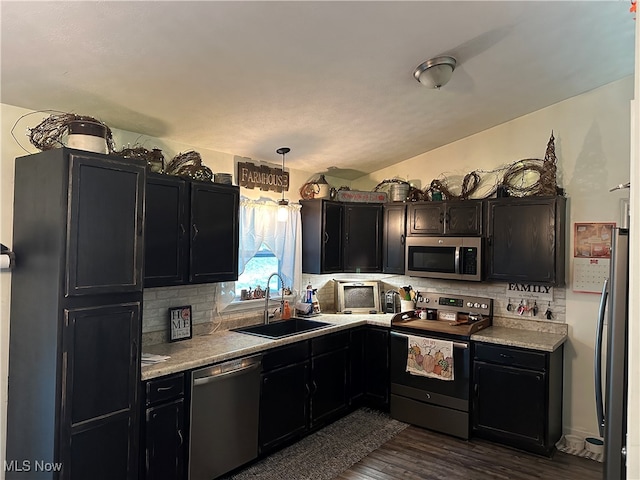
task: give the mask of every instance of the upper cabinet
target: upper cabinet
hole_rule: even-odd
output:
[[[508,282],[523,282],[563,286],[565,282],[565,257],[566,198],[562,197],[516,197],[487,199],[487,279]]]
[[[69,179],[69,212],[66,227],[68,233],[65,292],[68,296],[142,291],[143,211],[144,206],[140,192],[144,192],[145,182],[144,165],[124,162],[107,156],[78,152],[68,154],[70,172]],[[35,160],[45,156],[22,157],[19,162],[27,162],[27,158]],[[51,156],[58,158],[64,156],[64,151],[57,151]],[[34,198],[33,203],[46,208]],[[41,200],[46,192],[42,191]]]
[[[382,234],[382,204],[342,203],[319,199],[301,201],[303,256],[303,273],[367,272],[380,272],[382,267],[382,252],[381,248]]]
[[[167,175],[149,174],[147,182],[145,232],[145,273],[144,286],[149,287],[176,285],[188,283],[204,283],[236,280],[238,275],[238,250],[239,228],[238,220],[239,200],[239,187],[198,181],[188,181],[181,178]]]
[[[464,200],[462,201],[452,201],[418,202],[409,204],[407,213],[408,233],[412,235],[440,235],[463,236],[480,236],[482,232],[482,200]]]
[[[383,240],[382,244],[383,252],[383,273],[405,274],[405,239],[406,217],[406,205],[403,203],[389,203],[384,205],[383,210]]]

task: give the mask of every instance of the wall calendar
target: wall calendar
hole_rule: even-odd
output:
[[[595,293],[601,294],[604,282],[609,276],[612,231],[616,223],[574,223],[573,277],[572,286],[574,292]]]

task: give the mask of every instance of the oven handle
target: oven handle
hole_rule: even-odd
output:
[[[460,262],[460,251],[461,251],[463,247],[460,247],[455,249],[455,272],[456,274],[460,274],[461,273]]]
[[[469,347],[468,343],[459,342],[453,341],[452,343],[455,349],[456,348],[460,348],[465,349],[469,348]],[[404,334],[393,331],[392,330],[391,335],[394,336],[408,338],[409,336]],[[436,340],[443,340],[448,341],[445,339],[438,338],[423,336],[425,335],[415,335],[423,338],[430,339],[430,338]]]

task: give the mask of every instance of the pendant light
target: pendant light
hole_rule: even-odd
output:
[[[285,198],[285,190],[283,184],[282,189],[282,199],[278,201],[277,221],[281,222],[285,222],[288,217],[288,206],[289,202]],[[280,147],[275,152],[282,155],[282,172],[284,178],[285,166],[285,155],[290,151],[290,147]]]

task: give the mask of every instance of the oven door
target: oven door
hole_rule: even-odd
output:
[[[449,340],[453,342],[453,346],[454,380],[444,380],[411,374],[406,371],[408,354],[408,336],[399,332],[391,331],[390,364],[391,393],[416,400],[432,404],[467,412],[469,411],[471,357],[469,340],[453,340],[434,335],[416,334],[419,336],[441,340]]]

